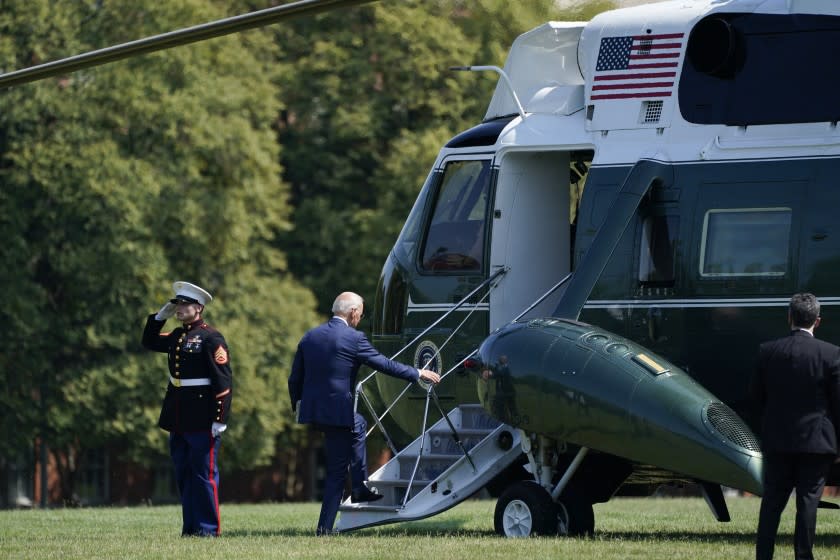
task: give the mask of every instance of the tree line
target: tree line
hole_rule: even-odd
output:
[[[269,463],[279,449],[298,443],[306,433],[294,428],[285,385],[296,344],[303,332],[325,318],[335,293],[351,289],[371,299],[383,262],[440,147],[453,135],[481,121],[495,85],[496,76],[447,72],[453,64],[503,64],[511,42],[520,33],[551,19],[588,19],[611,4],[602,0],[561,14],[553,0],[410,0],[378,3],[297,20],[140,57],[0,91],[0,238],[3,246],[0,273],[0,384],[0,456],[6,460],[31,452],[34,440],[43,439],[58,458],[105,446],[119,450],[120,458],[148,466],[166,455],[166,436],[155,424],[167,378],[165,360],[143,351],[139,343],[144,319],[170,297],[171,281],[182,279],[199,283],[216,296],[205,318],[222,331],[229,343],[235,378],[234,408],[225,446],[225,468],[250,468]],[[256,1],[185,0],[180,2],[5,0],[0,15],[0,69],[5,72],[183,27],[267,7]],[[64,494],[73,493],[73,461],[60,461]]]

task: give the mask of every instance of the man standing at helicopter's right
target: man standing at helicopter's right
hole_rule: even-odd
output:
[[[815,535],[817,508],[829,471],[838,454],[838,432],[840,428],[840,347],[814,338],[814,331],[820,322],[820,304],[812,293],[798,293],[790,299],[788,318],[791,331],[788,336],[762,344],[759,351],[758,364],[750,383],[750,392],[761,413],[761,429],[764,493],[761,504],[757,534],[756,560],[772,559],[780,517],[792,492],[796,489],[796,517],[794,545],[796,559],[814,559],[812,549]]]

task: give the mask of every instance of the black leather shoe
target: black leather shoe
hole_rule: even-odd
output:
[[[360,491],[353,491],[351,494],[351,503],[369,502],[373,502],[381,499],[384,497],[383,495],[365,488]]]

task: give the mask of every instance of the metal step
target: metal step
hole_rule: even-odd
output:
[[[374,504],[367,504],[363,503],[357,504],[346,503],[348,504],[342,504],[341,511],[347,512],[351,512],[356,510],[370,512],[388,513],[395,514],[399,511],[399,508],[394,506]]]
[[[446,425],[444,429],[437,429],[431,430],[427,433],[430,443],[432,453],[454,455],[463,455],[462,451],[460,447],[457,443],[448,427]],[[460,429],[456,427],[461,443],[467,450],[471,449],[487,436],[493,430],[487,429]]]
[[[481,404],[464,404],[459,406],[456,410],[460,411],[460,424],[454,424],[458,430],[465,429],[483,429],[492,430],[499,426],[501,423],[489,415]],[[445,423],[441,426],[446,427]]]
[[[438,454],[420,455],[418,465],[417,461],[418,457],[417,454],[402,454],[398,456],[399,466],[399,475],[401,478],[408,479],[412,476],[415,466],[417,466],[417,471],[415,477],[428,481],[432,481],[449,468],[464,454],[459,452],[459,455],[446,455]]]
[[[340,516],[336,525],[337,531],[347,531],[378,525],[426,518],[453,507],[479,490],[521,454],[519,431],[490,417],[480,404],[466,404],[453,409],[448,416],[475,465],[475,469],[456,443],[445,419],[441,419],[427,431],[425,438],[418,438],[369,477],[368,486],[374,488],[386,497],[374,504],[351,504],[348,499],[340,507]],[[514,444],[506,449],[501,448],[499,435],[503,432],[510,432],[510,438],[503,439]],[[406,491],[410,487],[412,492],[403,507]],[[418,455],[420,459],[415,473]]]

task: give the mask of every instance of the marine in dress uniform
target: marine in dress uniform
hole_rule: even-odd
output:
[[[208,292],[189,282],[177,282],[172,285],[176,296],[164,305],[159,312],[148,317],[141,342],[146,349],[168,354],[169,380],[158,425],[169,433],[170,453],[173,461],[182,507],[183,520],[182,535],[217,536],[221,531],[218,494],[219,476],[217,461],[222,432],[226,429],[232,398],[232,373],[228,348],[223,335],[200,318],[204,307],[213,298]],[[183,324],[171,332],[161,332],[166,320],[174,314]]]
[[[310,424],[324,433],[327,464],[322,506],[315,534],[324,535],[333,533],[333,527],[342,496],[348,467],[351,475],[351,499],[353,503],[379,500],[383,496],[368,489],[365,484],[367,477],[365,444],[366,420],[353,409],[353,393],[359,368],[365,365],[388,375],[410,381],[421,379],[434,383],[441,379],[434,371],[414,368],[388,359],[377,351],[369,342],[363,333],[355,329],[363,315],[363,299],[350,291],[337,296],[332,309],[334,316],[330,321],[307,332],[299,343],[288,384],[293,410],[297,411],[299,423]]]

